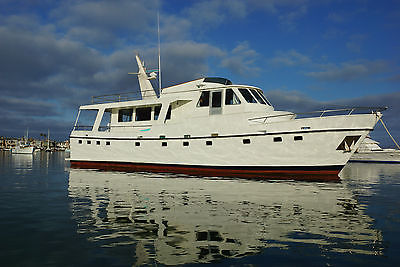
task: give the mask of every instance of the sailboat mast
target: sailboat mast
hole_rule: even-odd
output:
[[[159,77],[158,75],[159,81],[159,93],[161,94],[162,87],[161,70],[161,61],[160,44],[160,25],[159,14],[159,10],[157,14],[158,33],[158,63]]]

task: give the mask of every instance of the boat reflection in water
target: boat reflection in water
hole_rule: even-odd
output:
[[[102,172],[92,170],[70,169],[69,186],[73,217],[77,224],[78,232],[87,236],[89,241],[96,242],[102,247],[117,248],[123,246],[130,246],[135,255],[132,261],[138,265],[156,263],[171,265],[190,263],[206,263],[220,260],[224,258],[236,258],[266,252],[269,248],[287,249],[300,246],[314,245],[324,251],[335,253],[348,253],[380,255],[383,250],[382,237],[379,231],[373,228],[373,220],[363,212],[366,207],[358,203],[346,183],[315,183],[287,181],[283,182],[225,179],[214,179],[141,173]]]

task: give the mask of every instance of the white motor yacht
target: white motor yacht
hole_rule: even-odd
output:
[[[148,75],[145,66],[137,54],[138,76],[141,93],[141,99],[131,99],[128,94],[109,95],[92,98],[92,103],[80,106],[77,119],[70,135],[71,167],[109,169],[133,171],[171,172],[207,176],[228,176],[254,178],[273,178],[338,180],[338,174],[380,118],[383,108],[367,108],[364,112],[356,108],[317,111],[313,116],[283,111],[276,111],[260,89],[254,86],[234,84],[226,78],[206,77],[158,90],[154,89],[150,81],[157,76],[154,72]],[[94,112],[94,120],[87,122],[82,121],[83,113]]]

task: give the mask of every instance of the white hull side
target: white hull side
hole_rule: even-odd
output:
[[[344,166],[360,143],[375,125],[377,118],[372,113],[364,115],[338,116],[292,120],[284,122],[251,125],[245,128],[232,128],[232,123],[222,120],[198,129],[184,128],[190,125],[197,125],[195,121],[189,124],[162,125],[158,130],[155,125],[149,132],[137,132],[113,134],[109,132],[71,132],[71,161],[127,162],[136,163],[171,164],[210,166],[276,166]],[[350,152],[336,149],[346,136],[361,136]],[[294,142],[294,136],[302,136],[303,140]],[[283,142],[274,142],[273,137],[281,137]],[[210,136],[212,132],[219,132],[218,138]],[[183,138],[185,133],[192,133],[190,138]],[[158,139],[160,134],[166,134],[166,139]],[[244,144],[243,139],[250,139],[250,144]],[[212,146],[207,146],[205,141],[212,141]],[[300,130],[304,126],[309,126],[309,130]],[[189,142],[189,146],[183,146],[183,142]],[[167,142],[167,146],[163,147],[162,142]],[[140,142],[140,146],[135,146],[135,142]],[[141,134],[140,140],[136,137]],[[197,131],[199,135],[192,134]],[[91,140],[91,144],[86,143]],[[96,145],[99,140],[100,145]],[[105,144],[110,141],[110,145]]]

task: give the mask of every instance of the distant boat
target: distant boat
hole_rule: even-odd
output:
[[[48,133],[47,137],[48,137],[47,141],[47,145],[46,152],[51,152],[52,150],[50,148],[50,142],[49,135],[50,137],[49,130],[48,128]]]
[[[400,150],[394,149],[384,149],[379,146],[379,142],[376,141],[367,136],[363,141],[360,146],[350,159],[350,162],[362,162],[385,163],[400,163]]]
[[[26,136],[26,141],[19,141],[15,148],[12,148],[11,150],[12,154],[32,154],[34,151],[34,147],[29,144],[28,139],[28,131],[27,129]]]

